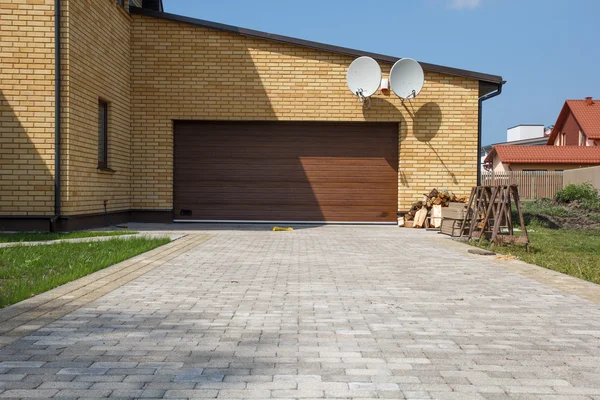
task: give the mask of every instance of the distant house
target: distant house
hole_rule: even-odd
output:
[[[529,146],[499,145],[494,147],[490,153],[486,158],[485,168],[496,172],[511,171],[559,171],[596,165],[600,165],[600,146],[589,147],[567,146]]]
[[[600,103],[588,97],[584,100],[567,100],[564,105],[560,113],[557,121],[547,143],[548,145],[561,146],[600,146]]]
[[[567,100],[560,113],[555,125],[547,139],[545,146],[505,144],[494,145],[484,161],[484,168],[498,172],[505,171],[557,171],[591,166],[600,164],[600,104],[588,96],[585,100]]]

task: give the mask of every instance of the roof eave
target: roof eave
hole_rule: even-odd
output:
[[[556,122],[548,138],[547,145],[554,145],[555,140],[558,133],[562,128],[566,119],[569,108],[567,101],[565,101],[563,107],[562,107]]]
[[[357,57],[364,56],[368,56],[385,63],[395,63],[400,57],[395,57],[337,46],[290,37],[263,32],[199,19],[147,9],[136,7],[130,7],[131,14],[142,15],[155,18],[184,23],[227,32],[238,34],[245,36],[280,42],[313,49]],[[444,74],[474,79],[483,82],[487,82],[497,84],[502,84],[504,79],[500,76],[426,63],[420,63],[424,70]]]
[[[600,161],[591,161],[587,160],[583,161],[582,160],[576,161],[566,160],[568,161],[560,160],[529,160],[525,161],[521,160],[511,161],[503,161],[503,163],[524,164],[562,164],[585,165],[593,165],[600,164]]]
[[[488,154],[484,160],[484,164],[487,163],[493,163],[494,157],[495,159],[496,154],[498,154],[495,148],[495,146],[493,146],[491,150]],[[502,161],[501,158],[500,161]]]

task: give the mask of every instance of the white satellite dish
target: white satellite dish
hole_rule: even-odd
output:
[[[382,73],[379,64],[372,58],[364,56],[354,60],[349,67],[347,73],[347,83],[351,92],[359,97],[362,101],[376,93],[380,86],[382,78]]]
[[[409,58],[403,58],[395,63],[390,72],[390,85],[395,94],[402,99],[408,99],[416,97],[422,89],[424,84],[424,73],[422,68],[418,62]]]

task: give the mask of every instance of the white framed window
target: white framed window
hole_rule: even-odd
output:
[[[587,144],[587,138],[585,134],[581,131],[579,131],[579,145],[582,146],[586,146]]]

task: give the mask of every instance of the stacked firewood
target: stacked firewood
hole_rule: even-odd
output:
[[[440,191],[434,188],[429,194],[424,194],[423,199],[420,201],[413,203],[412,207],[404,216],[404,221],[413,221],[413,227],[423,227],[427,225],[427,216],[434,206],[448,207],[451,202],[458,203],[466,203],[467,199],[464,197],[458,197],[453,193],[451,193],[445,189]]]
[[[425,206],[430,209],[434,205],[440,205],[443,207],[448,207],[450,202],[462,203],[466,203],[467,198],[463,197],[457,197],[454,193],[450,193],[446,190],[442,190],[440,193],[437,189],[433,189],[426,197],[425,202]]]

